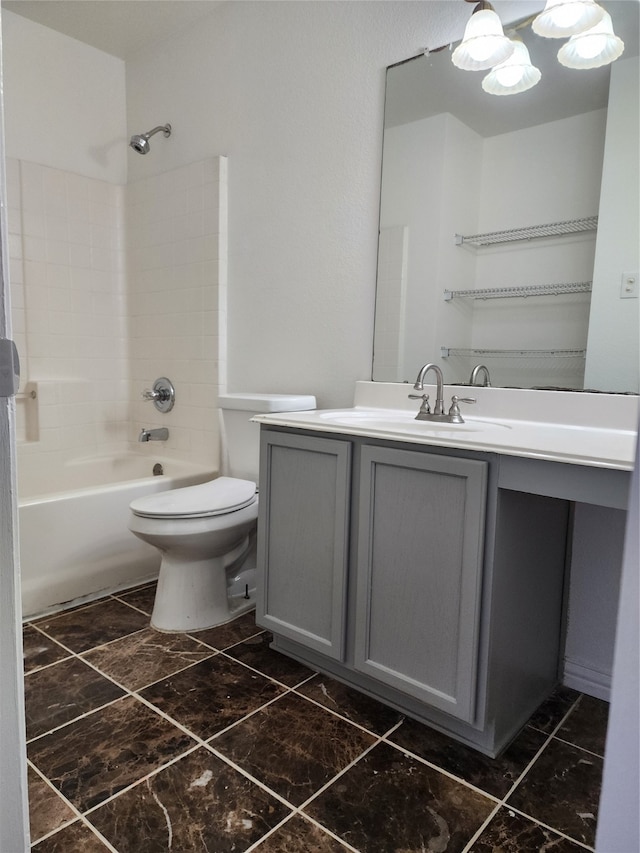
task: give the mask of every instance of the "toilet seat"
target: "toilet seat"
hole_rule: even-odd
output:
[[[134,515],[147,518],[169,519],[192,518],[203,518],[227,514],[251,505],[257,500],[256,482],[228,477],[221,477],[206,483],[149,495],[136,499],[129,506]]]

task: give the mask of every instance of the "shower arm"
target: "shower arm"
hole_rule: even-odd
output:
[[[170,123],[165,125],[156,127],[146,133],[142,135],[148,139],[152,136],[161,131],[163,132],[165,137],[169,137],[171,134],[171,127]]]

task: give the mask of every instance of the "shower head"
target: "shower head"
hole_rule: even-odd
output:
[[[130,140],[129,145],[137,152],[141,154],[145,154],[149,152],[150,148],[149,138],[162,130],[164,136],[168,138],[171,134],[171,125],[168,123],[163,126],[158,126],[146,133],[139,135],[133,135]]]

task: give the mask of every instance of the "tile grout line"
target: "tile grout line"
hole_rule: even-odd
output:
[[[569,709],[547,738],[539,750],[502,799],[496,802],[496,797],[439,767],[388,740],[389,736],[402,725],[404,718],[398,721],[384,735],[377,735],[366,728],[310,697],[298,692],[299,688],[316,677],[317,673],[312,673],[303,680],[292,686],[284,684],[277,679],[249,665],[227,653],[230,649],[266,632],[261,630],[222,649],[217,648],[187,632],[179,632],[205,648],[211,650],[211,655],[188,664],[184,667],[155,681],[159,681],[169,678],[219,654],[283,688],[283,692],[206,740],[195,734],[137,693],[155,682],[133,690],[125,687],[114,678],[106,674],[81,655],[142,632],[145,628],[87,649],[82,652],[75,652],[35,624],[27,622],[40,633],[68,652],[69,656],[77,658],[124,691],[125,695],[75,718],[76,721],[88,716],[128,696],[134,698],[186,734],[195,741],[194,745],[184,752],[139,779],[83,814],[75,807],[70,804],[73,813],[99,837],[103,838],[92,825],[85,820],[85,815],[90,814],[123,793],[152,778],[164,770],[201,747],[205,748],[214,755],[269,794],[279,800],[291,810],[290,814],[252,845],[248,850],[253,850],[266,838],[272,835],[281,827],[297,815],[303,816],[350,850],[355,851],[353,847],[302,811],[317,797],[380,743],[384,742],[396,749],[473,790],[496,803],[495,808],[463,850],[468,851],[473,844],[503,806],[510,809],[587,850],[593,849],[585,844],[507,804],[508,799],[553,739],[577,748],[588,754],[601,758],[598,754],[556,736],[556,734],[579,704],[581,697],[577,697]],[[340,771],[301,805],[296,807],[218,751],[214,740],[290,693],[312,703],[321,709],[374,737],[375,741],[347,766]],[[66,802],[68,801],[33,764],[33,770]],[[75,819],[40,838],[38,842],[55,834],[75,821]],[[31,743],[46,735],[59,730],[73,721],[66,723],[32,739]],[[32,670],[29,674],[54,666],[63,660]],[[123,601],[132,610],[150,615]],[[95,606],[96,602],[88,602],[86,607]],[[111,850],[115,850],[105,838],[105,842]],[[116,594],[108,597],[120,601]]]
[[[407,748],[387,739],[394,731],[390,731],[382,737],[385,743],[409,757],[416,760],[421,763],[454,781],[494,802],[499,804],[500,800],[497,796],[476,786],[459,776],[435,764]]]
[[[243,853],[252,853],[259,848],[262,843],[276,834],[279,830],[296,817],[300,817],[304,820],[319,828],[322,832],[341,844],[349,853],[362,853],[359,850],[344,840],[310,816],[301,812],[300,808],[296,808],[293,812],[270,830],[263,836],[246,849]]]
[[[579,750],[589,755],[604,761],[604,755],[600,754],[560,737],[555,734],[554,740]]]
[[[382,738],[398,727],[402,721],[400,721],[389,728],[385,734],[381,735],[359,723],[325,705],[313,698],[298,692],[298,688],[316,676],[310,676],[309,678],[294,687],[290,688],[290,692],[294,693],[298,697],[311,703],[322,710],[331,714],[341,720],[376,738]]]
[[[67,647],[63,646],[70,653],[67,657],[27,674],[28,675],[47,669],[72,658],[79,660],[130,696],[134,696],[154,710],[161,711],[137,693],[158,682],[179,674],[205,661],[224,653],[204,644],[204,647],[210,649],[211,654],[204,658],[187,664],[183,667],[137,688],[129,688],[112,676],[102,670],[94,663],[83,656],[99,648],[103,648],[122,639],[133,636],[142,631],[136,631],[122,637],[77,653]],[[40,738],[58,731],[68,725],[93,714],[124,698],[120,696],[73,718],[28,740],[27,744],[34,742]],[[229,660],[241,665],[268,680],[276,683],[285,688],[285,692],[289,692],[291,688],[227,655],[223,655]],[[178,725],[174,720],[167,715],[166,719]],[[46,632],[42,633],[49,638]]]
[[[139,634],[148,629],[148,625],[147,627],[136,630],[96,645],[80,651],[76,651],[41,628],[37,628],[44,636],[56,643],[66,650],[72,655],[77,657],[97,649],[101,649],[126,638]],[[55,665],[54,663],[47,666]]]
[[[39,843],[55,835],[68,827],[77,823],[81,823],[85,826],[102,841],[112,853],[119,853],[108,840],[86,820],[82,812],[69,800],[65,797],[30,759],[27,759],[27,764],[52,791],[55,792],[57,798],[61,799],[69,808],[71,812],[75,815],[73,819],[68,821],[39,837],[35,842],[30,841],[30,848]]]
[[[520,809],[507,803],[508,804],[503,804],[507,810],[515,813],[540,826],[569,841],[573,844],[593,853],[595,853],[595,849],[581,841],[568,835],[564,831],[545,823],[541,820],[533,817]]]
[[[501,808],[513,808],[506,802],[520,784],[551,742],[555,734],[562,726],[574,710],[579,705],[580,697],[578,697],[572,704],[558,723],[547,736],[544,742],[535,754],[498,804],[491,815],[486,819],[469,841],[461,853],[470,853],[472,846],[478,839],[485,830]],[[535,818],[523,812],[519,812],[535,823],[540,824]],[[551,827],[547,827],[557,834],[562,836],[568,838],[562,831],[558,831]]]
[[[194,740],[195,744],[148,773],[142,776],[82,814],[82,816],[88,815],[142,783],[152,778],[198,749],[203,747],[227,764],[270,794],[280,800],[289,808],[293,808],[293,805],[242,769],[212,747],[209,740],[205,740],[184,726],[144,698],[131,691],[127,691],[128,695],[141,703],[170,723]],[[226,732],[256,713],[284,696],[291,691],[287,690],[212,736],[213,739]],[[123,699],[128,697],[119,697]]]
[[[141,784],[147,782],[165,770],[199,749],[206,744],[197,742],[188,748],[185,752],[173,757],[165,763],[118,790],[118,791],[97,804],[88,808],[81,816],[89,821],[91,815],[103,807],[111,803]]]
[[[44,773],[27,757],[27,764],[50,789],[55,792],[56,796],[61,799],[64,804],[66,804],[74,815],[73,819],[64,822],[64,824],[44,834],[37,839],[38,842],[54,834],[82,817],[82,813],[58,790]],[[32,841],[32,845],[37,842]]]
[[[209,752],[228,766],[271,796],[285,806],[290,809],[292,815],[296,810],[296,806],[281,795],[266,785],[266,784],[243,768],[223,753],[217,750],[212,743],[205,743],[204,746]]]

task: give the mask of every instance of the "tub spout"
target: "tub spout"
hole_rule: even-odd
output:
[[[169,432],[167,428],[146,429],[142,428],[138,438],[138,442],[159,441],[166,441],[169,436]]]

